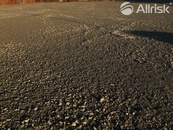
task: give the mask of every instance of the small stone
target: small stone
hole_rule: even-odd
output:
[[[27,123],[31,120],[29,119],[27,119],[23,122]]]
[[[90,117],[87,119],[92,120],[93,117]]]
[[[86,110],[84,109],[86,108],[80,110],[84,112]]]
[[[7,122],[11,121],[11,119],[6,119]]]
[[[77,107],[77,105],[75,104],[73,104],[73,107]]]
[[[59,103],[62,103],[62,99],[59,99]]]
[[[82,129],[82,125],[81,124],[78,128],[78,129]]]
[[[89,122],[86,121],[84,121],[83,124],[85,125]]]
[[[71,126],[76,127],[76,123],[74,121]]]
[[[52,122],[50,120],[46,123],[48,123],[48,125],[52,125]]]
[[[164,129],[164,130],[168,130],[165,126]]]
[[[35,106],[34,111],[37,111],[38,109],[38,107],[36,107]]]
[[[19,109],[15,109],[14,111],[17,112],[15,111],[19,111]]]
[[[113,87],[116,85],[114,84],[109,84]]]
[[[9,109],[5,108],[4,107],[4,111],[7,111]]]
[[[21,128],[24,128],[26,126],[23,124],[22,123]]]
[[[79,121],[77,120],[74,122],[77,124],[79,124]]]
[[[127,127],[129,126],[129,121],[128,120],[126,121],[124,126]]]
[[[93,127],[93,130],[97,130],[97,128],[95,127]]]
[[[84,105],[82,106],[80,107],[82,108],[86,108],[86,106]]]
[[[112,115],[118,113],[116,111],[112,111],[111,114]]]
[[[95,114],[91,112],[89,115],[92,116]]]
[[[65,119],[69,119],[68,115],[67,117],[66,115]]]
[[[133,112],[133,115],[136,115],[136,112]]]
[[[83,43],[82,41],[81,45],[85,45],[84,41]]]
[[[67,102],[66,105],[69,106],[70,104],[70,102]]]
[[[60,103],[57,105],[62,106],[62,103]]]
[[[124,129],[124,126],[122,125],[119,127],[122,129]]]
[[[172,60],[171,65],[173,65],[173,61]]]
[[[64,123],[61,121],[59,121],[60,126],[62,126]]]
[[[102,103],[106,100],[103,98],[101,98],[100,101]]]

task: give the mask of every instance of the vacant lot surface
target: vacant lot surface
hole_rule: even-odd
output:
[[[123,16],[119,10],[120,2],[91,2],[87,3],[62,3],[40,4],[20,6],[12,6],[0,7],[0,129],[24,129],[28,128],[33,129],[96,129],[157,129],[164,128],[165,130],[173,128],[173,51],[172,47],[173,41],[173,8],[170,6],[170,14],[133,14],[129,16]],[[138,4],[133,3],[136,8]]]

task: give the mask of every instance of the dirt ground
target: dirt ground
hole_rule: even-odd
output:
[[[173,7],[170,7],[170,14],[138,14],[134,13],[129,16],[122,15],[119,8],[122,2],[83,2],[81,3],[57,3],[11,6],[0,7],[0,129],[4,130],[23,129],[31,129],[36,130],[49,129],[53,130],[64,129],[89,129],[93,130],[104,129],[160,129],[169,130],[173,129]],[[139,3],[133,3],[133,7],[137,7]]]

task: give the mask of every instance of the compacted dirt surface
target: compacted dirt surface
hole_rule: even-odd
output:
[[[95,130],[102,129],[160,129],[169,130],[173,129],[173,27],[173,7],[169,8],[170,14],[152,14],[134,13],[129,16],[122,15],[119,8],[122,2],[85,2],[81,3],[55,3],[12,6],[0,7],[0,129],[4,130],[23,129],[32,129],[36,130],[49,129],[53,130],[64,129],[87,129]],[[137,7],[139,3],[133,3],[133,7]]]

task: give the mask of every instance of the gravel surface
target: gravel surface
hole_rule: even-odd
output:
[[[32,129],[36,130],[49,129],[53,130],[64,129],[89,129],[93,130],[104,129],[160,129],[169,130],[173,129],[173,7],[170,7],[170,14],[133,14],[129,16],[123,16],[119,10],[120,2],[85,2],[81,3],[58,3],[12,6],[0,7],[0,129],[4,130],[21,129]],[[139,3],[133,3],[135,7]]]

